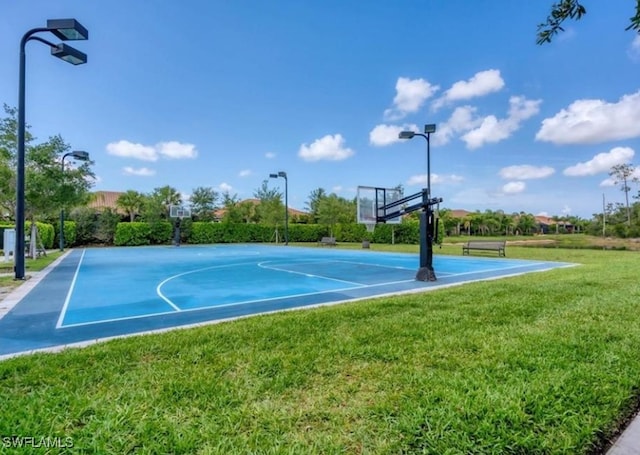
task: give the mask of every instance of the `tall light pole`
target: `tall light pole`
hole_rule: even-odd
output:
[[[69,156],[81,161],[89,161],[89,156],[88,152],[84,151],[73,151],[63,155],[61,162],[62,179],[62,183],[64,183],[64,163],[65,159]],[[64,251],[64,202],[60,214],[60,226],[59,243],[59,247],[60,251]]]
[[[42,32],[50,32],[62,41],[73,40],[88,40],[88,31],[78,22],[74,19],[55,19],[47,21],[47,26],[32,29],[25,33],[20,42],[19,79],[17,169],[16,182],[16,237],[15,260],[15,280],[25,280],[25,162],[25,78],[26,56],[25,51],[26,43],[31,40],[38,41],[50,47],[52,55],[75,65],[86,63],[87,55],[63,43],[55,44],[38,36],[33,35]]]
[[[280,177],[284,178],[285,182],[285,245],[288,245],[288,239],[289,241],[288,232],[288,184],[287,173],[283,171],[279,171],[277,174],[275,173],[270,174],[270,178],[276,178]]]
[[[420,215],[420,268],[417,274],[417,279],[423,281],[436,281],[436,276],[433,267],[433,241],[436,234],[434,215],[431,206],[434,202],[431,198],[431,191],[430,148],[430,134],[435,133],[436,129],[436,124],[426,124],[424,128],[424,134],[411,131],[403,131],[399,133],[399,139],[411,139],[416,136],[420,136],[426,139],[427,145],[427,185],[426,192],[423,192],[423,203],[424,209]]]

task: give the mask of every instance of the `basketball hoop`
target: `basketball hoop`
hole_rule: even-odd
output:
[[[373,233],[375,229],[376,223],[363,223],[365,226],[368,233]]]
[[[191,209],[187,207],[180,205],[170,205],[169,209],[169,217],[174,219],[178,219],[182,220],[182,219],[191,217]]]

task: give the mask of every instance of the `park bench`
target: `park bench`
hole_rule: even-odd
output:
[[[471,250],[492,251],[497,251],[499,256],[505,256],[505,251],[506,241],[469,241],[463,245],[463,255],[469,255]]]
[[[323,238],[319,241],[318,242],[318,246],[335,246],[337,245],[335,237],[321,237]]]

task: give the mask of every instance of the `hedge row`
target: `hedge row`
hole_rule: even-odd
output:
[[[45,249],[51,249],[54,247],[56,238],[56,232],[52,224],[40,222],[36,222],[36,226],[37,226],[41,244],[43,245]],[[13,223],[7,224],[0,224],[0,235],[4,238],[4,229],[15,229],[15,225]],[[24,229],[26,239],[30,239],[31,227],[31,222],[26,220]],[[0,244],[0,249],[3,249],[4,245]],[[66,232],[66,225],[65,227],[65,234]]]
[[[288,226],[288,237],[290,242],[315,242],[323,237],[332,235],[340,242],[357,242],[368,240],[377,243],[392,243],[419,244],[419,222],[410,222],[395,225],[389,224],[377,225],[373,233],[367,232],[364,225],[352,223],[336,225],[331,233],[327,225],[305,224],[294,224]],[[233,243],[268,243],[277,241],[275,228],[257,224],[214,223],[208,222],[183,222],[181,229],[181,241],[192,244]],[[120,246],[126,246],[164,244],[172,243],[173,235],[173,225],[167,221],[154,223],[134,222],[122,222],[117,224],[114,244]],[[279,228],[278,235],[279,241],[283,243],[285,234],[283,230]]]
[[[408,222],[400,224],[378,224],[373,233],[367,233],[365,225],[352,223],[336,225],[331,232],[327,225],[309,224],[291,224],[288,228],[289,242],[315,242],[323,237],[331,235],[339,242],[359,242],[365,240],[377,243],[419,244],[419,222]],[[269,243],[277,241],[275,228],[257,224],[243,224],[200,222],[192,222],[186,219],[181,226],[181,241],[192,244],[233,243]],[[156,223],[134,222],[121,222],[117,224],[113,243],[118,246],[130,246],[168,244],[173,240],[174,228],[172,223],[167,221],[154,222]],[[47,250],[53,248],[59,243],[59,225],[37,222],[42,243]],[[77,224],[73,221],[65,221],[64,226],[65,246],[77,246]],[[285,234],[283,229],[278,230],[278,240],[283,243]],[[30,221],[25,224],[25,232],[28,237],[30,230]],[[13,228],[11,223],[0,227]]]

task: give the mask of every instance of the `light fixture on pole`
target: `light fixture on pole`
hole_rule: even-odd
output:
[[[430,151],[430,134],[435,133],[436,129],[436,124],[426,124],[424,128],[424,134],[411,131],[404,131],[400,132],[398,137],[401,139],[411,139],[416,136],[420,136],[426,139],[427,145],[427,187],[423,194],[423,205],[424,209],[420,215],[420,268],[417,274],[417,279],[424,281],[436,281],[436,276],[433,267],[433,241],[436,234],[436,225],[431,205],[438,203],[431,199],[431,188]],[[437,202],[441,201],[438,197]]]
[[[25,280],[25,171],[25,79],[26,57],[25,48],[28,41],[38,41],[50,47],[52,55],[75,65],[86,63],[87,55],[65,44],[55,44],[34,34],[48,31],[63,41],[72,40],[88,40],[88,30],[74,19],[55,19],[47,21],[47,26],[32,29],[25,33],[20,42],[19,77],[18,122],[18,139],[16,185],[16,237],[15,260],[15,280]]]
[[[280,177],[284,178],[285,182],[285,245],[288,245],[289,238],[288,235],[288,182],[287,173],[283,171],[279,171],[277,174],[275,173],[270,174],[270,178],[276,178]]]
[[[89,161],[89,153],[85,151],[74,151],[66,153],[62,157],[61,163],[62,179],[64,184],[64,164],[65,158],[69,157],[69,156],[77,160],[84,161]],[[64,251],[64,205],[61,207],[60,218],[59,247],[60,251]]]

